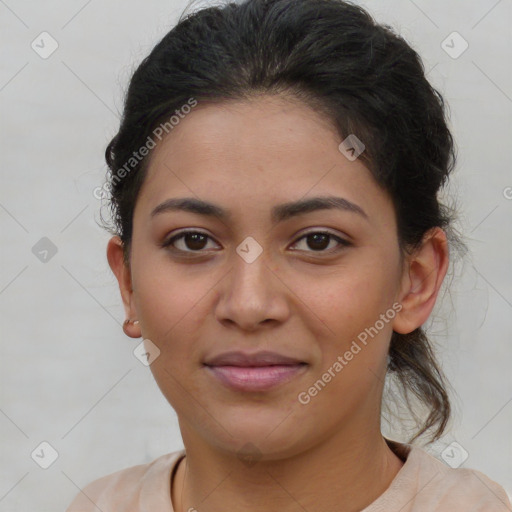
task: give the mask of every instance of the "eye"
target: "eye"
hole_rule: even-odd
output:
[[[186,230],[168,239],[160,245],[165,248],[168,247],[174,251],[184,253],[199,253],[208,248],[207,241],[212,239],[210,236],[203,232],[195,230]],[[316,231],[307,233],[298,239],[294,244],[295,247],[300,241],[305,240],[307,246],[311,249],[299,249],[308,252],[313,252],[330,253],[339,251],[344,247],[349,247],[351,243],[332,233],[325,231]],[[334,240],[334,247],[328,248]]]
[[[339,251],[344,247],[349,247],[351,243],[332,233],[324,231],[316,231],[314,232],[310,232],[299,238],[297,242],[293,245],[297,245],[302,240],[306,240],[306,245],[313,249],[305,252],[317,252],[330,253]],[[332,248],[325,251],[333,240],[338,244]]]
[[[206,241],[212,238],[204,232],[192,230],[188,230],[180,233],[163,242],[160,246],[165,247],[171,247],[171,250],[175,250],[179,252],[189,252],[187,253],[199,252],[203,249],[205,249]],[[178,242],[180,242],[181,248],[174,245]]]

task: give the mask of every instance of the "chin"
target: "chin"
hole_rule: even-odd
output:
[[[289,457],[303,450],[308,429],[304,421],[293,419],[289,412],[281,408],[273,408],[265,410],[262,406],[258,411],[255,407],[234,406],[231,411],[214,412],[210,409],[212,417],[222,419],[218,422],[210,420],[207,426],[203,422],[200,427],[201,434],[209,444],[222,451],[237,455],[238,458],[258,458],[264,460],[276,460]],[[301,425],[301,431],[296,430]],[[312,427],[313,432],[317,427]]]

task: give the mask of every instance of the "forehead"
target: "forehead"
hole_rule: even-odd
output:
[[[245,101],[233,100],[217,103],[200,103],[180,121],[155,149],[152,156],[153,160],[166,160],[170,162],[173,157],[176,163],[184,159],[189,163],[207,160],[222,161],[234,168],[238,162],[244,162],[244,168],[261,166],[266,162],[270,164],[280,160],[280,167],[285,165],[284,159],[289,162],[300,162],[306,155],[318,161],[329,161],[329,157],[323,158],[318,148],[336,142],[339,138],[331,121],[303,103],[288,97],[262,95]],[[253,166],[249,165],[249,160],[253,161]],[[280,177],[275,172],[274,177]]]
[[[228,209],[270,209],[270,203],[291,201],[309,195],[337,195],[359,204],[367,211],[389,208],[389,199],[360,160],[349,161],[338,149],[341,140],[331,120],[301,102],[285,98],[263,96],[247,101],[198,104],[152,151],[146,178],[140,193],[137,207],[147,216],[156,205],[170,197],[194,196],[212,202],[225,204]]]

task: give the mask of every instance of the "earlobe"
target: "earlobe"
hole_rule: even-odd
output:
[[[438,227],[434,227],[425,234],[421,247],[408,257],[399,298],[402,308],[395,318],[393,325],[393,331],[403,334],[410,333],[425,323],[434,307],[439,291],[447,271],[449,258],[448,247],[445,231]]]
[[[133,293],[130,267],[124,262],[124,251],[123,244],[119,236],[114,236],[109,241],[107,247],[107,259],[110,267],[117,279],[125,311],[127,319],[123,324],[123,330],[127,336],[134,338],[141,338],[140,327],[133,301]]]

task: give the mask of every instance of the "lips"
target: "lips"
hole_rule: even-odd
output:
[[[207,366],[227,366],[250,367],[256,367],[280,365],[294,365],[301,364],[304,362],[295,358],[276,353],[274,352],[264,351],[251,354],[237,351],[238,352],[226,352],[207,360],[204,364]]]
[[[272,352],[261,352],[250,354],[239,352],[227,352],[209,359],[204,363],[206,370],[219,382],[233,390],[248,392],[266,391],[287,382],[303,373],[308,365],[304,362],[292,357]]]

